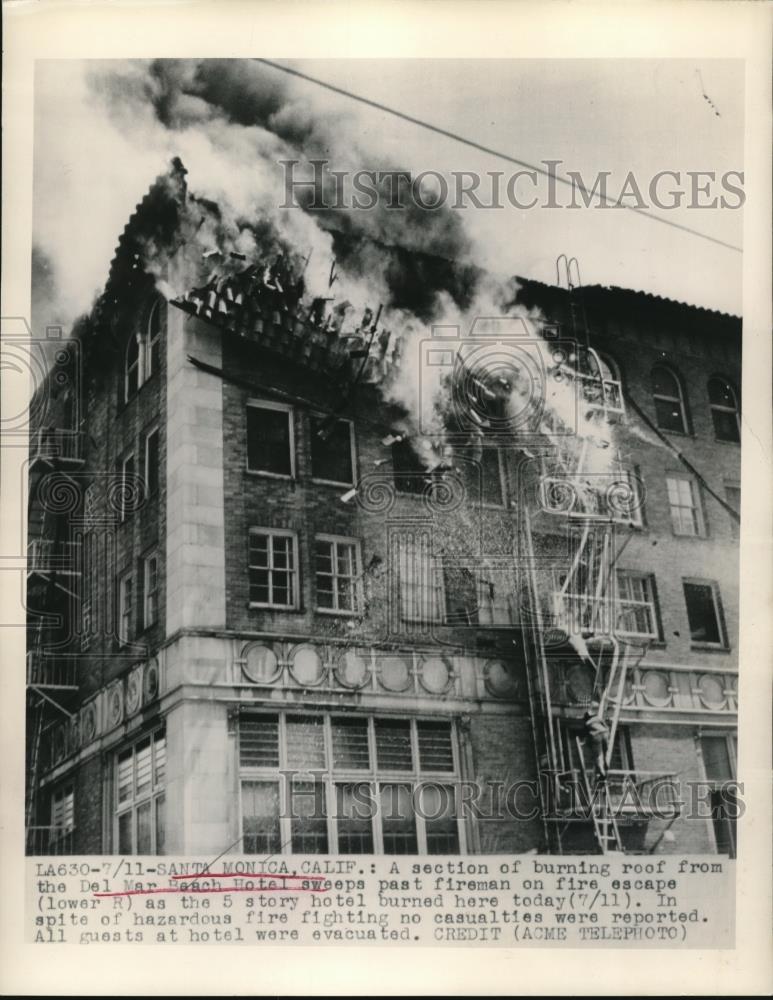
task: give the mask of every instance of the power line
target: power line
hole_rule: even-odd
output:
[[[292,68],[264,58],[257,58],[255,61],[318,86],[345,97],[470,147],[518,166],[523,167],[578,190],[584,194],[601,199],[614,207],[620,207],[650,220],[679,230],[739,253],[743,252],[743,248],[672,220],[653,214],[647,209],[634,206],[621,204],[619,199],[615,200],[594,190],[590,191],[582,184],[541,167],[482,144],[451,131],[314,77]]]

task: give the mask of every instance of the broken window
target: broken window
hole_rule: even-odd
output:
[[[658,366],[652,370],[652,391],[658,428],[668,431],[687,434],[688,430],[685,403],[681,382],[674,372],[663,366]]]
[[[354,483],[354,426],[349,420],[327,418],[314,415],[311,418],[311,461],[313,478],[341,485],[350,485]]]
[[[391,447],[395,484],[398,492],[414,494],[422,494],[432,480],[432,474],[419,458],[408,440],[400,440],[393,443]]]
[[[740,443],[740,432],[738,406],[736,395],[730,383],[720,377],[713,377],[708,384],[708,392],[716,440]]]
[[[706,779],[712,784],[710,803],[717,853],[729,855],[733,859],[736,855],[736,831],[737,805],[735,781],[735,738],[724,735],[702,736],[700,743]]]
[[[683,585],[691,638],[692,642],[722,646],[726,645],[718,588],[714,582],[683,581]]]
[[[247,471],[292,478],[294,472],[293,412],[291,407],[277,403],[250,401],[247,407]]]

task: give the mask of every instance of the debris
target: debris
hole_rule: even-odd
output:
[[[353,488],[344,494],[339,497],[340,501],[344,503],[347,503],[353,499],[357,494],[357,488]]]

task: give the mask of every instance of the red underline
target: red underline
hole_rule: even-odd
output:
[[[327,892],[329,889],[312,887],[307,888],[279,886],[260,888],[235,888],[231,887],[219,888],[200,888],[182,889],[174,887],[170,888],[148,889],[139,889],[116,892],[93,893],[93,896],[100,898],[122,896],[128,896],[140,894],[157,894],[161,893],[186,894],[198,894],[222,892],[227,893],[245,892],[258,893],[274,891],[287,892]]]

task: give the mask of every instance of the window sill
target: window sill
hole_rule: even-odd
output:
[[[295,483],[297,478],[293,475],[282,474],[259,470],[252,470],[248,468],[244,470],[246,475],[254,477],[285,481],[289,483]]]
[[[270,611],[277,612],[294,613],[298,614],[303,613],[304,608],[297,606],[281,606],[266,604],[261,604],[252,602],[248,602],[247,607],[249,610]]]
[[[351,482],[341,482],[314,477],[311,477],[311,482],[316,485],[330,486],[336,488],[346,488],[350,489],[354,488],[355,483]]]
[[[726,654],[731,652],[731,646],[724,644],[707,643],[695,642],[691,642],[689,649],[702,652],[713,652]]]
[[[339,617],[351,619],[360,616],[362,612],[355,610],[340,610],[338,609],[315,607],[315,613],[329,617]]]

